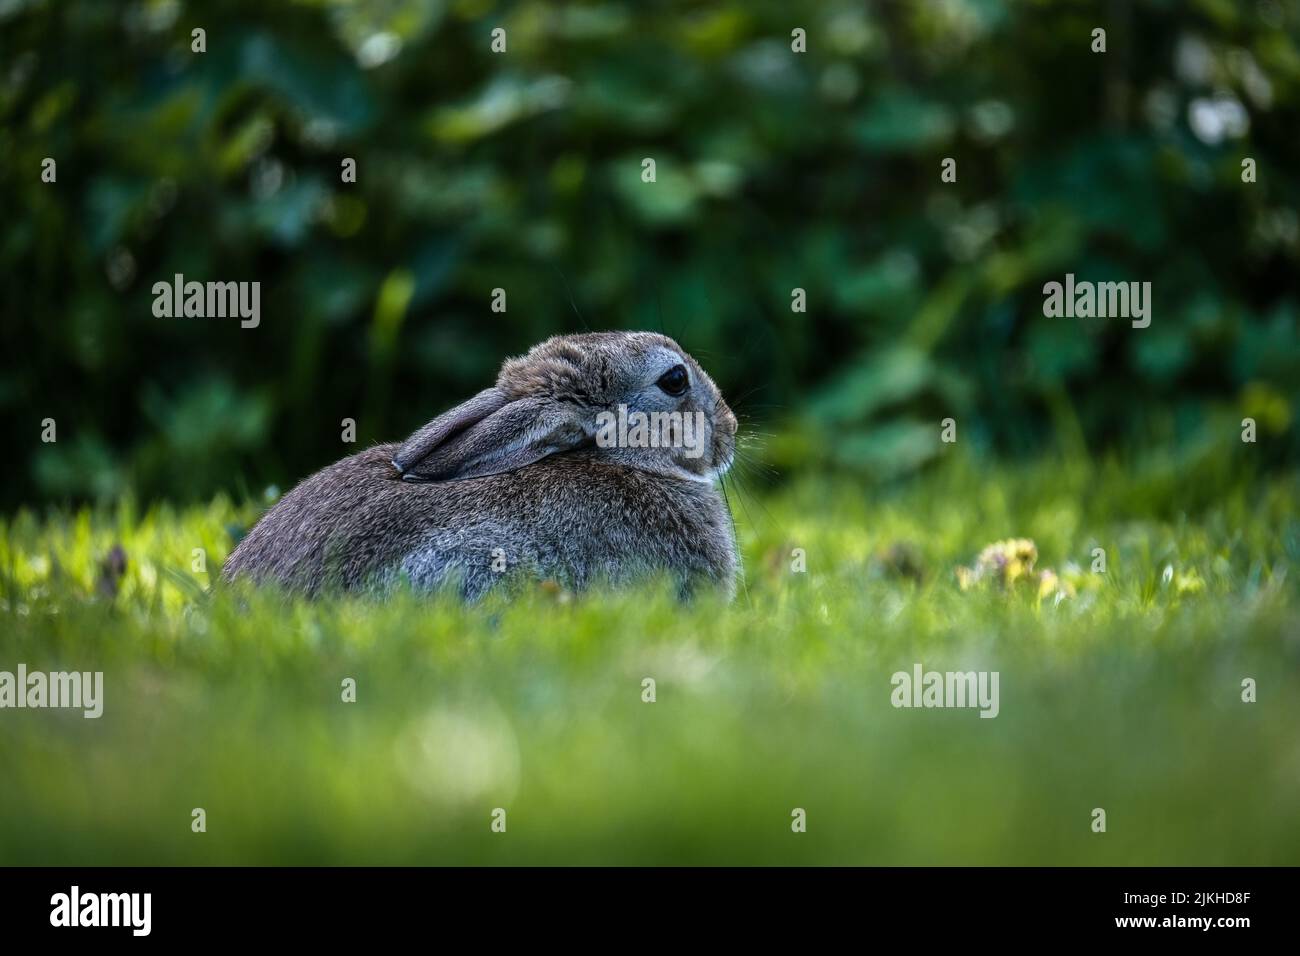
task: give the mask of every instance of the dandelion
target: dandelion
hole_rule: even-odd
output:
[[[982,581],[989,580],[1003,587],[1009,586],[1033,576],[1033,568],[1038,556],[1036,546],[1031,539],[1007,539],[987,546],[979,554],[972,568],[959,568],[957,573],[960,586],[964,591]]]
[[[1006,539],[987,546],[979,553],[972,567],[960,566],[955,570],[959,586],[965,592],[982,583],[990,583],[1006,591],[1019,587],[1032,587],[1040,600],[1052,596],[1057,602],[1066,597],[1073,597],[1076,592],[1072,582],[1061,578],[1051,569],[1035,570],[1038,554],[1036,544],[1030,539]]]

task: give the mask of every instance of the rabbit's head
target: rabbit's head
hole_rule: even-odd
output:
[[[403,443],[392,462],[408,481],[443,481],[491,475],[514,470],[552,454],[584,448],[595,458],[669,476],[708,481],[731,466],[738,422],[716,386],[698,363],[670,338],[649,332],[603,332],[553,337],[503,364],[496,385],[426,424]]]

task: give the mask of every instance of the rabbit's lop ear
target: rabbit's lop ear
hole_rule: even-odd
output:
[[[472,398],[431,421],[412,434],[402,445],[392,460],[393,464],[405,477],[415,465],[442,444],[501,409],[507,402],[505,395],[498,389],[494,387],[483,390]]]
[[[575,448],[586,442],[587,434],[575,412],[540,398],[526,398],[508,402],[498,389],[492,387],[422,427],[403,444],[392,462],[406,481],[444,481],[492,475],[514,470],[554,453]]]

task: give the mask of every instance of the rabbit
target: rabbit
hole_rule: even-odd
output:
[[[404,581],[420,591],[451,587],[473,602],[507,579],[551,580],[577,592],[597,582],[625,585],[649,575],[667,574],[687,597],[704,584],[732,599],[739,565],[731,513],[716,483],[732,464],[738,423],[713,381],[675,341],[658,333],[619,331],[556,336],[503,363],[496,384],[424,425],[400,444],[379,444],[327,467],[299,483],[265,514],[231,553],[222,570],[222,581],[268,582],[307,597],[334,590],[385,593]],[[634,412],[683,412],[659,439],[614,426],[618,415],[631,422]]]

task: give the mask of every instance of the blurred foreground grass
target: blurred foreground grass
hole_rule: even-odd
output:
[[[1293,567],[1300,559],[1297,475],[1258,476],[1219,455],[1132,465],[1047,461],[1019,467],[957,460],[890,493],[814,479],[734,502],[749,579],[733,606],[677,605],[661,591],[571,599],[540,588],[520,601],[469,607],[409,596],[391,603],[283,603],[273,595],[203,597],[209,575],[190,572],[193,548],[206,548],[211,577],[255,509],[218,500],[206,508],[102,511],[10,518],[0,539],[0,669],[104,670],[105,711],[97,721],[76,711],[0,710],[0,864],[405,863],[1300,864],[1300,601]],[[1002,713],[990,721],[973,710],[894,710],[889,676],[918,662],[933,670],[999,670]],[[959,589],[954,572],[994,539],[1028,537],[1075,594],[1059,600],[1032,587]],[[100,580],[103,558],[120,543],[128,564],[116,588]],[[1108,833],[1090,832],[1092,808],[1106,808]],[[1258,703],[1241,702],[1242,678],[1258,681]],[[807,833],[791,833],[792,808],[807,809]],[[343,678],[357,679],[357,703],[340,702]],[[191,833],[192,808],[207,810],[207,833]],[[507,809],[507,833],[490,832],[494,807]],[[791,573],[791,549],[805,549],[807,573]],[[1107,573],[1090,572],[1095,547],[1106,549]],[[656,679],[656,703],[641,702],[645,677]]]

